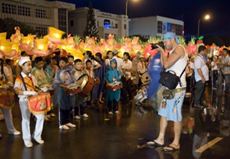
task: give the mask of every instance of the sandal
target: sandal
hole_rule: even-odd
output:
[[[164,145],[165,144],[160,144],[155,141],[150,141],[146,143],[148,144],[146,145],[150,146],[163,147]]]
[[[172,146],[167,146],[162,149],[166,152],[172,152],[180,150],[180,148],[176,148]],[[169,149],[168,150],[168,148],[169,148]]]

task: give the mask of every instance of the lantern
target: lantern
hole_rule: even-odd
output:
[[[36,50],[42,50],[46,51],[48,48],[48,40],[46,39],[37,39],[35,40],[36,44]]]
[[[53,27],[49,27],[49,32],[48,36],[50,37],[48,37],[51,42],[57,43],[61,43],[61,41],[62,35],[66,32],[64,32]]]
[[[2,32],[4,33],[0,33],[0,41],[2,41],[6,40],[6,38],[7,32]]]
[[[11,53],[11,51],[13,43],[10,42],[5,40],[6,41],[0,41],[0,50],[6,54],[7,53]]]

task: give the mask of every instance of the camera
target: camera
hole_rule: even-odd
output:
[[[150,50],[153,50],[159,47],[156,46],[158,45],[163,48],[164,48],[164,44],[162,40],[161,42],[159,42],[155,44],[152,43],[151,45],[152,49]]]

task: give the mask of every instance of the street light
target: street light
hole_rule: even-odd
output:
[[[198,32],[197,36],[199,36],[196,38],[199,38],[200,34],[200,29],[199,31],[200,26],[200,22],[202,19],[209,20],[210,19],[210,15],[207,14],[204,18],[200,18],[198,21]]]
[[[125,36],[128,36],[128,30],[127,32],[128,24],[128,1],[130,0],[126,0],[126,32]],[[139,0],[131,0],[134,2],[139,2]]]

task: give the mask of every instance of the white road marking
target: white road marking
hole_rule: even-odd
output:
[[[224,138],[218,137],[216,137],[216,138],[204,145],[195,151],[201,153],[212,146]]]

